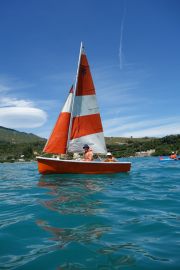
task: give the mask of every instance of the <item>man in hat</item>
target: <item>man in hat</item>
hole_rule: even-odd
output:
[[[83,161],[92,161],[93,159],[93,152],[91,148],[86,144],[85,144],[83,148],[84,150],[84,156]]]
[[[103,161],[106,162],[116,162],[117,161],[112,155],[109,151],[107,154],[107,158]]]

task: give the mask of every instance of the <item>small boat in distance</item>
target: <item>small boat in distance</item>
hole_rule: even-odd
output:
[[[165,162],[166,161],[168,162],[171,161],[169,162],[174,161],[180,161],[180,157],[178,157],[174,159],[167,156],[162,156],[160,157],[159,158],[160,163],[161,162]]]
[[[107,152],[101,119],[97,102],[95,89],[88,62],[82,43],[81,44],[78,65],[75,83],[71,88],[67,99],[59,116],[52,132],[43,150],[43,152],[48,154],[57,155],[57,157],[51,157],[41,156],[37,157],[38,167],[40,174],[52,174],[56,173],[61,174],[69,173],[88,174],[96,174],[117,173],[130,171],[131,166],[131,162],[106,162],[95,160],[89,162],[77,159],[75,160],[66,158],[66,153],[82,153],[84,144],[88,144],[96,154],[106,154]],[[65,158],[62,158],[64,154]]]

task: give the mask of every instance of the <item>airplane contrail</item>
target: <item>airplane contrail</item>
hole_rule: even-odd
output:
[[[123,66],[123,39],[124,25],[126,13],[126,6],[124,3],[123,17],[122,15],[121,26],[120,38],[119,51],[119,60],[120,70],[122,70]]]

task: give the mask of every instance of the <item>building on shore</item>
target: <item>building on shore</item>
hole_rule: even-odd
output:
[[[151,150],[136,152],[135,155],[137,157],[146,157],[151,156],[154,152],[155,154],[155,149],[149,149]]]

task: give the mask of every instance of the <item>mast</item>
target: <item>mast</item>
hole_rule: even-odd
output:
[[[68,147],[70,138],[72,125],[73,115],[74,102],[76,94],[77,88],[78,77],[79,71],[80,66],[81,56],[82,53],[84,48],[83,45],[82,41],[81,40],[80,49],[78,63],[78,65],[76,75],[74,89],[72,104],[71,109],[71,114],[69,128],[68,132],[68,136],[66,150],[66,155],[67,153]]]

